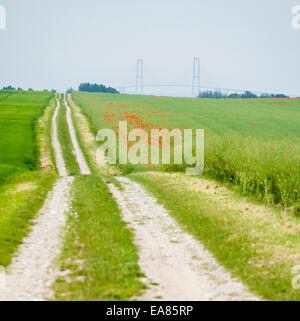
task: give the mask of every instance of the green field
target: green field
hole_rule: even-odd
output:
[[[94,94],[74,92],[72,96],[75,102],[89,119],[94,132],[100,129],[109,127],[118,130],[118,124],[120,120],[126,120],[130,129],[138,127],[149,131],[154,128],[205,129],[205,175],[212,177],[220,181],[233,183],[244,194],[248,194],[272,204],[278,204],[284,207],[294,206],[297,214],[299,210],[300,183],[300,99],[226,99],[222,100],[124,95]],[[163,170],[170,171],[179,170],[173,166],[165,166]],[[138,171],[137,167],[129,166],[130,171]],[[155,167],[150,165],[146,169],[152,169]]]
[[[5,266],[9,264],[14,253],[28,232],[30,227],[30,220],[34,218],[36,214],[41,207],[49,190],[50,190],[56,176],[53,171],[40,171],[39,143],[44,143],[44,150],[51,151],[51,147],[47,145],[47,138],[50,137],[50,130],[49,126],[41,127],[37,122],[38,118],[42,115],[51,98],[53,98],[53,94],[41,92],[0,91],[0,265]],[[52,103],[52,111],[54,106]]]
[[[36,134],[35,123],[38,117],[42,114],[44,109],[53,95],[49,93],[18,92],[14,91],[10,92],[0,91],[0,164],[2,170],[0,168],[0,181],[2,171],[13,171],[13,168],[19,168],[32,170],[37,168],[38,164],[38,151],[36,147],[35,136]],[[8,167],[2,165],[8,165]]]

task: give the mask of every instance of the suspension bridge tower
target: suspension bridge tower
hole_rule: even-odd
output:
[[[144,90],[144,82],[143,65],[143,60],[139,59],[138,61],[137,59],[137,67],[136,84],[136,94],[143,94]]]
[[[199,57],[195,57],[194,59],[193,68],[193,75],[192,90],[192,94],[198,96],[200,92],[200,59]]]

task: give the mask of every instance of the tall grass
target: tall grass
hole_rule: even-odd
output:
[[[281,141],[268,141],[255,137],[246,137],[232,132],[231,134],[222,136],[216,135],[211,137],[206,141],[205,156],[205,167],[204,174],[222,182],[229,182],[238,187],[241,193],[245,195],[251,195],[270,204],[278,204],[285,208],[295,206],[296,214],[300,210],[300,144],[295,143],[291,144]],[[164,171],[171,172],[184,172],[188,165],[184,164],[180,165],[172,164],[164,166]]]
[[[237,134],[233,134],[229,136],[218,136],[208,140],[206,144],[205,165],[205,174],[225,182],[230,182],[239,187],[240,191],[244,194],[252,194],[260,200],[264,200],[269,203],[278,204],[287,207],[294,205],[299,205],[300,193],[300,144],[287,144],[286,142],[272,141],[266,141],[255,137],[244,137]]]

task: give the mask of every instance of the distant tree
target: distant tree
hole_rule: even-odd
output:
[[[276,95],[276,98],[289,98],[289,97],[283,94],[280,94]]]
[[[201,98],[216,99],[220,99],[227,98],[227,94],[224,94],[220,91],[203,91],[205,92],[200,92],[199,96],[197,97]]]
[[[66,92],[67,94],[71,94],[74,90],[72,87],[70,88],[68,88]]]
[[[35,91],[31,88],[29,88],[28,91]]]
[[[13,90],[11,91],[16,90],[15,88],[10,85],[9,86],[3,87],[2,90]]]
[[[58,92],[54,89],[52,89],[51,91],[52,93],[56,93]]]
[[[42,91],[47,92],[48,92],[48,89],[45,89]]]
[[[228,95],[228,98],[233,99],[237,99],[242,98],[241,95],[240,95],[236,93],[230,93],[232,94]]]
[[[258,96],[253,93],[249,91],[245,91],[244,94],[241,95],[241,98],[247,99],[252,98],[258,98]]]
[[[277,94],[276,93],[275,98],[288,98],[290,97],[283,94]]]
[[[262,98],[288,98],[290,97],[283,94],[270,94],[264,93],[266,94],[263,94],[259,97]]]
[[[17,88],[18,91],[22,91],[23,89],[20,87]]]
[[[260,98],[271,98],[271,95],[267,93],[263,93],[265,94],[261,94]]]
[[[83,83],[79,85],[79,89],[77,90],[84,92],[99,92],[106,93],[119,94],[119,92],[115,89],[111,87],[107,87],[101,84],[99,85],[97,84]]]
[[[281,94],[263,94],[260,96],[258,96],[250,91],[246,91],[242,94],[234,93],[229,94],[225,94],[219,91],[205,91],[200,93],[198,97],[201,98],[223,99],[227,98],[234,99],[239,99],[244,98],[242,99],[257,98],[289,98],[288,96]]]

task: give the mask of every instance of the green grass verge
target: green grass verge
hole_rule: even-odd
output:
[[[102,177],[105,181],[110,182],[121,188],[121,185],[114,177],[119,170],[117,166],[113,167],[101,166],[97,163],[95,155],[96,155],[96,151],[99,145],[96,141],[97,132],[95,132],[88,118],[83,112],[81,108],[74,104],[73,100],[67,96],[68,103],[71,108],[71,113],[74,126],[77,136],[78,143],[93,174]]]
[[[4,266],[8,266],[10,263],[13,255],[24,238],[28,234],[31,225],[31,221],[42,206],[49,190],[50,190],[55,180],[56,176],[53,172],[40,172],[36,171],[32,172],[17,173],[14,177],[11,177],[9,183],[7,183],[0,188],[0,265]]]
[[[72,192],[73,199],[72,206],[72,212],[69,216],[67,233],[65,237],[65,243],[61,260],[61,270],[69,271],[67,279],[63,277],[58,278],[55,284],[56,300],[127,300],[139,293],[144,286],[139,280],[141,274],[137,263],[138,259],[136,248],[133,243],[132,233],[121,219],[118,207],[109,192],[107,187],[99,176],[80,176],[75,179]]]
[[[56,105],[56,99],[54,96],[49,103],[49,106],[45,110],[43,115],[39,119],[36,127],[37,147],[39,155],[39,168],[42,170],[52,171],[58,173],[56,166],[55,156],[54,151],[52,147],[52,119],[55,111]]]
[[[293,289],[291,284],[292,276],[291,271],[293,266],[300,265],[299,222],[295,217],[287,217],[269,208],[266,215],[259,215],[255,213],[251,216],[239,210],[228,207],[222,199],[218,201],[210,196],[192,188],[189,182],[190,178],[180,179],[181,173],[176,176],[167,174],[159,175],[148,173],[136,173],[128,176],[142,184],[158,198],[159,202],[167,208],[172,216],[189,232],[202,242],[205,246],[217,259],[225,267],[235,276],[242,280],[254,292],[267,300],[300,300],[300,292]],[[194,178],[194,185],[199,180]]]
[[[69,99],[68,94],[66,98],[68,104],[71,109],[71,115],[76,134],[77,140],[80,147],[82,151],[86,161],[91,170],[93,174],[93,175],[97,175],[99,176],[101,174],[92,157],[91,153],[94,148],[96,148],[96,144],[94,141],[87,144],[87,143],[83,136],[84,135],[83,131],[88,130],[90,129],[88,128],[82,129],[80,120],[76,115],[75,110],[73,110],[77,107],[73,105],[73,101]]]
[[[61,145],[64,158],[67,170],[69,175],[72,176],[79,174],[80,174],[80,170],[75,156],[72,141],[69,132],[69,130],[66,117],[67,112],[66,107],[64,103],[63,95],[61,95],[60,100],[61,105],[59,111],[57,118],[58,137]]]

